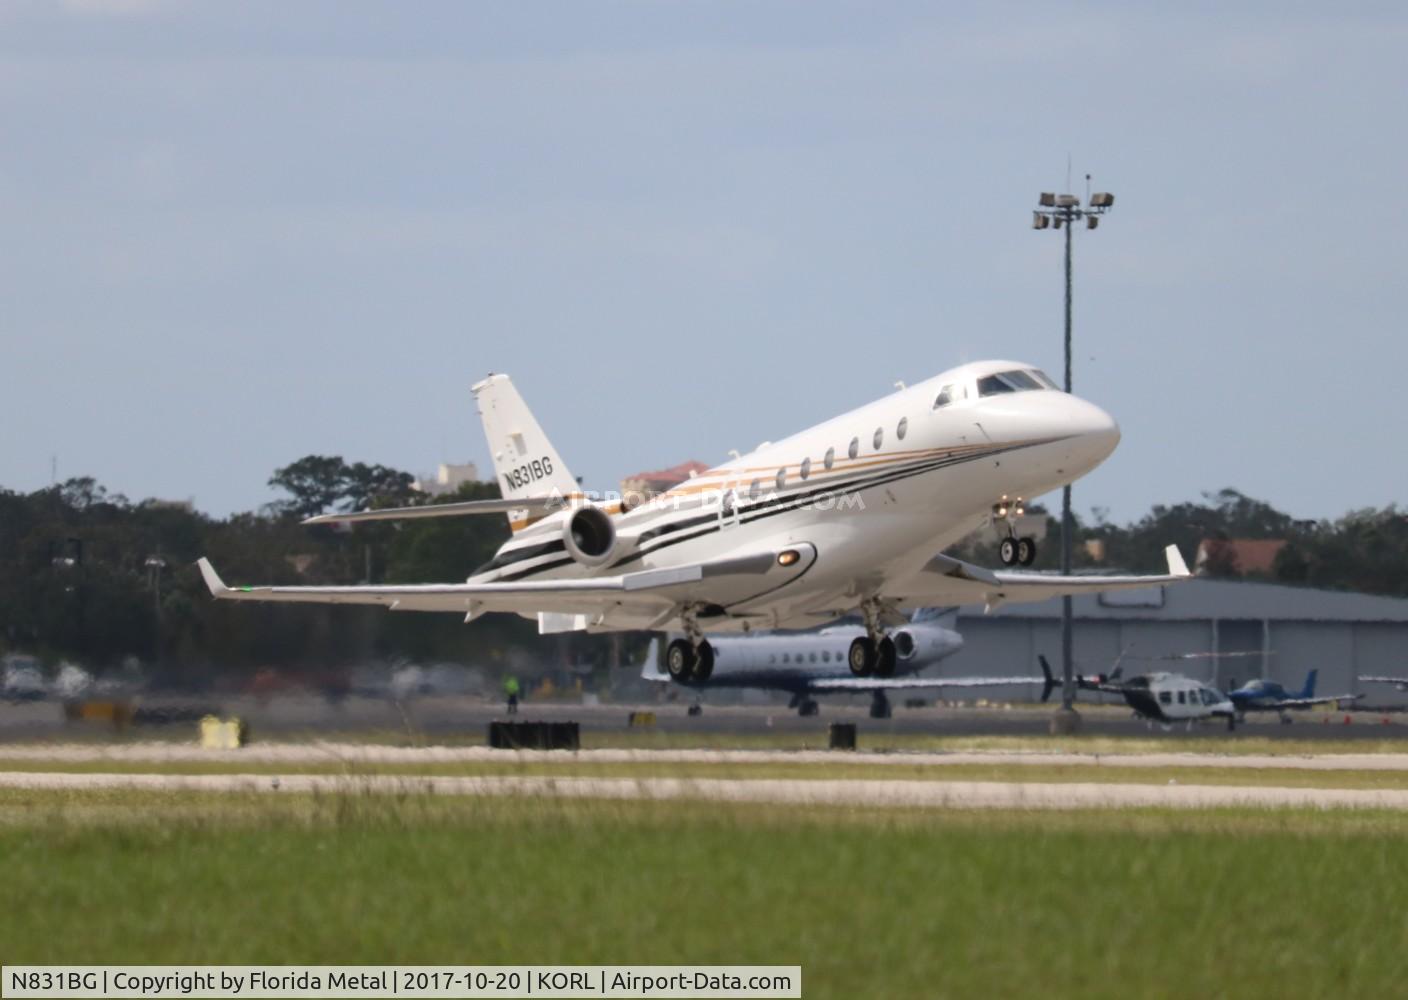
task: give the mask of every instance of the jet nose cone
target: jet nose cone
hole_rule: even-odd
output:
[[[1074,434],[1081,439],[1083,446],[1095,463],[1102,461],[1114,451],[1121,438],[1120,428],[1115,420],[1105,411],[1092,403],[1072,397],[1073,411],[1071,415],[1071,428]]]

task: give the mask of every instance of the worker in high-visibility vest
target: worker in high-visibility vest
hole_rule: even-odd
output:
[[[517,713],[518,704],[520,689],[519,683],[515,676],[510,674],[504,679],[503,686],[507,701],[507,710],[508,714],[512,715]]]

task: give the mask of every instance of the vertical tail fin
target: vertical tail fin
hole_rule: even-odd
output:
[[[557,495],[568,496],[579,492],[579,486],[507,375],[491,375],[472,387],[486,436],[498,483],[505,498],[510,499]],[[509,514],[510,523],[515,529],[524,523],[524,512],[514,511]]]
[[[1043,689],[1041,700],[1044,703],[1048,702],[1054,689],[1058,683],[1055,678],[1048,662],[1044,655],[1039,655],[1038,659],[1043,673]]]
[[[1304,688],[1299,697],[1306,699],[1313,698],[1316,686],[1318,673],[1318,669],[1313,669],[1308,673]]]

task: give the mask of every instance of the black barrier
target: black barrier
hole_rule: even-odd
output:
[[[829,748],[836,750],[855,750],[857,744],[856,727],[855,723],[846,723],[832,722],[829,728]]]
[[[489,724],[488,741],[491,748],[502,749],[563,750],[578,750],[580,746],[579,724],[575,722],[518,722],[494,721]]]

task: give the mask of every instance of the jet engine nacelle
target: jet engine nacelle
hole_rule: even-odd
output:
[[[563,538],[566,549],[576,562],[591,567],[598,567],[611,560],[617,549],[617,537],[611,517],[598,507],[586,506],[574,510],[564,523]]]
[[[958,651],[963,645],[962,637],[954,630],[926,622],[904,625],[891,633],[897,662],[903,663],[911,661],[920,662],[941,659]]]

